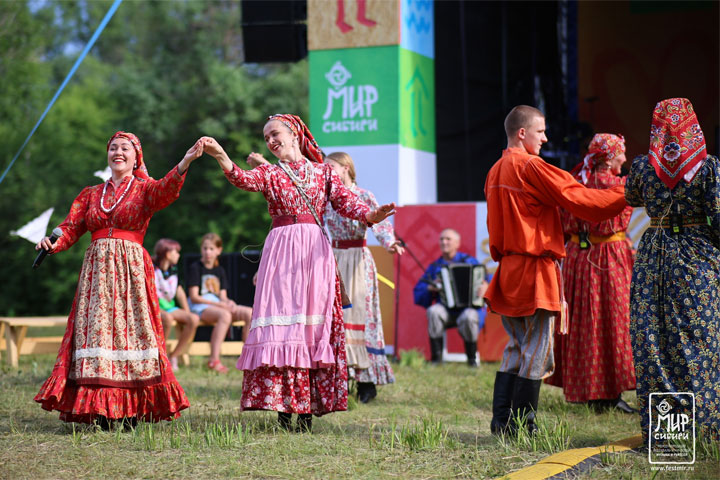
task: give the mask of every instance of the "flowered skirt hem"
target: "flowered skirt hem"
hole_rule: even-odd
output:
[[[379,355],[368,353],[371,364],[369,368],[365,369],[350,369],[350,377],[361,383],[372,383],[376,385],[381,385],[390,384],[395,382],[394,374],[387,358],[386,355]]]
[[[100,415],[114,420],[133,416],[144,421],[172,420],[180,416],[180,411],[189,407],[189,401],[182,388],[176,380],[138,388],[127,388],[71,384],[66,377],[53,374],[47,379],[34,399],[46,410],[51,411],[55,410],[60,412],[60,419],[66,422],[91,423]]]

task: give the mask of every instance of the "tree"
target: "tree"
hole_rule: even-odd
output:
[[[151,176],[161,177],[176,164],[196,139],[204,134],[216,137],[236,162],[242,165],[249,151],[267,152],[261,134],[267,115],[279,112],[307,113],[307,63],[264,65],[243,65],[239,6],[237,2],[190,1],[186,2],[127,2],[123,3],[0,187],[0,220],[1,276],[10,280],[0,298],[0,315],[60,314],[69,311],[83,254],[89,240],[87,235],[71,249],[47,260],[37,273],[29,268],[34,252],[30,244],[8,234],[50,206],[56,207],[50,226],[61,223],[73,199],[83,187],[101,181],[92,175],[107,165],[105,144],[116,130],[133,131],[140,139]],[[1,4],[3,20],[12,17],[0,34],[0,119],[0,132],[5,140],[0,148],[0,168],[5,169],[108,9],[111,1],[67,2],[53,0],[42,4],[15,2]],[[262,243],[270,224],[265,201],[260,194],[243,192],[228,183],[213,158],[205,156],[192,165],[179,200],[153,217],[144,244],[149,250],[160,237],[172,237],[184,244],[184,252],[197,251],[199,238],[210,230],[222,236],[226,252]]]

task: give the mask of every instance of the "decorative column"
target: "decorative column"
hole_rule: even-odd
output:
[[[325,152],[344,151],[351,155],[355,163],[359,185],[374,192],[380,203],[394,202],[404,205],[437,202],[436,183],[433,2],[413,0],[308,0],[308,37],[310,82],[310,127],[316,139]]]

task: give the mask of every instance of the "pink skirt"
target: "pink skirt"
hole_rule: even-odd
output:
[[[251,324],[246,343],[236,365],[238,369],[247,371],[263,367],[273,367],[322,368],[335,365],[336,359],[330,344],[330,338],[336,289],[335,282],[336,272],[335,261],[331,247],[318,226],[313,224],[296,224],[272,229],[267,237],[259,268]]]

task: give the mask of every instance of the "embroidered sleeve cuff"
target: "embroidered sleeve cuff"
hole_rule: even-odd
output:
[[[227,179],[233,180],[237,179],[239,175],[239,172],[240,168],[233,161],[232,166],[233,164],[232,170],[224,172],[225,175]]]
[[[189,169],[186,169],[184,173],[181,174],[179,171],[179,165],[176,165],[173,170],[172,172],[174,177],[177,179],[182,179],[184,180],[186,176]]]

